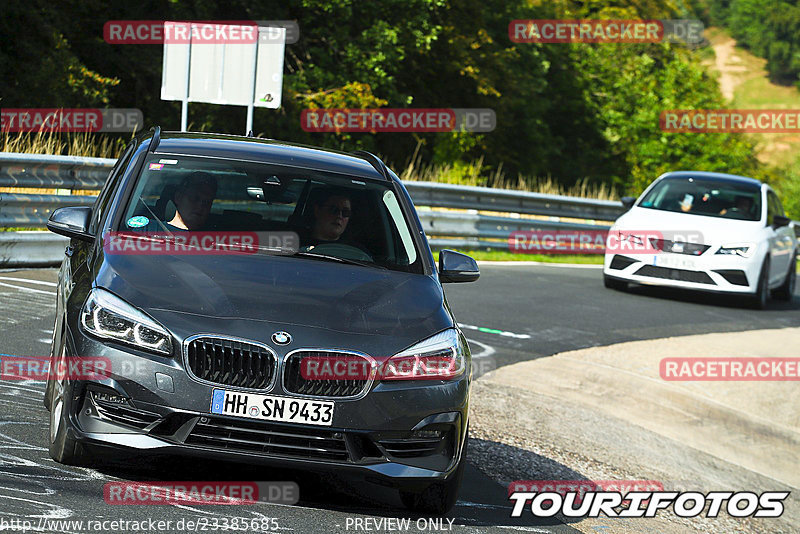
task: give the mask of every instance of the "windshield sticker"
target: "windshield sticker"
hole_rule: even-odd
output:
[[[144,216],[135,216],[130,218],[127,222],[127,226],[133,228],[138,228],[146,226],[150,222],[148,218]]]
[[[164,164],[162,163],[150,163],[149,166],[149,170],[160,170],[163,168]]]
[[[159,162],[161,164],[167,164],[171,165],[179,163],[178,162],[178,160],[170,159],[160,159]]]

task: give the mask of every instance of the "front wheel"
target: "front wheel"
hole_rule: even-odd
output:
[[[757,284],[757,288],[755,294],[750,297],[750,305],[755,309],[764,310],[767,306],[770,291],[769,290],[769,274],[770,264],[769,257],[766,257],[762,265]]]
[[[622,280],[617,279],[604,274],[603,276],[604,286],[607,288],[622,291],[627,289],[628,283]]]
[[[773,295],[775,298],[783,301],[791,301],[795,290],[797,274],[796,275],[797,263],[797,256],[795,255],[790,263],[786,277],[782,285],[775,289]]]
[[[66,362],[66,343],[64,343],[55,366],[51,368],[49,379],[52,383],[50,398],[49,451],[52,459],[59,463],[67,465],[84,465],[87,461],[85,450],[82,444],[69,436],[67,431],[68,423],[68,398],[66,392],[66,376],[59,376],[61,370],[67,369]]]
[[[456,469],[445,481],[433,483],[420,491],[400,490],[400,498],[407,509],[419,514],[444,515],[451,510],[456,503],[466,463],[466,452],[468,437],[468,433],[465,438],[464,447],[459,463]]]

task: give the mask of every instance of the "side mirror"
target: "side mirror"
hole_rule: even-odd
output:
[[[462,282],[473,282],[479,278],[480,272],[477,264],[474,259],[469,256],[450,250],[444,249],[440,251],[439,260],[439,279],[441,283]]]
[[[47,223],[48,230],[67,237],[74,238],[90,242],[94,241],[95,237],[88,232],[92,211],[92,207],[79,206],[81,207],[67,207],[56,209],[51,215]]]
[[[634,205],[636,201],[636,197],[630,197],[626,196],[621,198],[621,202],[626,209],[626,210],[630,210]]]
[[[791,223],[791,219],[787,217],[779,215],[775,215],[773,218],[773,227],[776,228],[787,226]]]

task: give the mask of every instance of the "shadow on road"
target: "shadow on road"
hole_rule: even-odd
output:
[[[423,517],[410,512],[403,507],[395,489],[357,479],[349,479],[323,474],[307,473],[229,462],[222,462],[176,456],[123,456],[102,453],[93,468],[107,476],[132,481],[292,481],[299,483],[301,499],[297,506],[307,508],[340,512],[342,516],[328,516],[326,521],[343,523],[347,517],[366,516],[409,518],[413,522]],[[546,527],[551,532],[577,532],[556,518],[536,518],[526,509],[520,518],[510,518],[512,504],[508,497],[508,486],[497,482],[492,476],[505,476],[501,473],[515,473],[515,479],[550,479],[583,480],[584,476],[549,458],[521,449],[490,441],[471,438],[468,447],[469,463],[465,472],[458,503],[447,517],[453,519],[455,525],[476,526]],[[535,466],[536,472],[529,471],[530,466]],[[214,506],[207,506],[206,510],[213,511]]]
[[[666,299],[684,302],[730,308],[751,309],[746,295],[731,295],[693,291],[681,289],[631,284],[626,292],[631,294],[661,299]],[[800,309],[800,301],[796,294],[792,301],[782,301],[773,299],[768,302],[767,308],[763,312],[795,310]]]

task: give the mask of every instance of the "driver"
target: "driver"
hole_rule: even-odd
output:
[[[724,209],[720,211],[720,215],[724,215],[727,213],[739,213],[749,215],[752,209],[753,205],[753,201],[752,197],[741,195],[736,197],[735,201],[735,205],[733,207]]]
[[[202,230],[206,225],[218,187],[217,181],[211,174],[200,171],[196,171],[187,175],[178,186],[173,196],[173,201],[176,207],[175,216],[163,226],[155,220],[149,222],[142,230],[146,231],[155,232],[165,229],[171,232],[180,231],[193,231]]]
[[[175,216],[168,222],[170,226],[184,230],[198,230],[203,228],[209,216],[213,201],[217,192],[217,181],[213,176],[205,172],[197,171],[186,176],[174,194],[174,202],[176,206]]]
[[[315,245],[339,241],[347,227],[352,213],[351,201],[349,195],[345,191],[334,189],[325,189],[312,205],[313,213],[313,220],[307,245]]]

